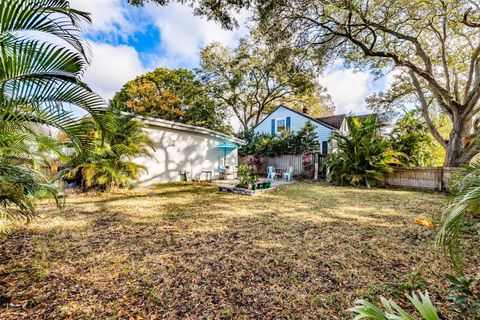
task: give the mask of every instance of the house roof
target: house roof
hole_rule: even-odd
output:
[[[317,123],[330,129],[334,129],[336,128],[316,118],[312,117],[307,114],[300,112],[291,108],[287,107],[283,105],[280,105],[277,107],[264,118],[255,126],[255,128],[259,126],[263,121],[267,119],[269,115],[270,115],[280,108],[284,108],[295,113],[307,118],[313,122]]]
[[[345,118],[350,116],[346,114],[342,114],[340,115],[322,117],[316,119],[320,121],[328,124],[336,129],[340,129],[342,125]],[[362,115],[354,116],[361,120],[365,120],[367,117],[372,116],[376,116],[376,114],[364,114],[366,115]]]
[[[152,127],[166,128],[184,131],[200,134],[203,134],[228,141],[233,142],[239,145],[245,145],[246,143],[244,140],[236,138],[236,137],[205,128],[186,124],[156,118],[140,116],[137,116],[134,118]]]

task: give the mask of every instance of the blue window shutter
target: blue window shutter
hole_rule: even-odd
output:
[[[272,135],[275,134],[275,119],[272,119],[271,122],[271,133]]]
[[[328,141],[322,141],[322,154],[327,155],[328,153]]]
[[[286,129],[290,129],[291,121],[291,117],[286,117]]]

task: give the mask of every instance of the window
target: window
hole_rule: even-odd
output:
[[[327,155],[328,153],[328,141],[322,141],[322,153],[323,155]]]
[[[278,134],[280,134],[284,131],[286,130],[286,119],[284,118],[282,119],[276,119],[276,128],[275,132]]]

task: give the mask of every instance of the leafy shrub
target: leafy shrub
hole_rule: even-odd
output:
[[[239,186],[246,188],[252,187],[251,186],[251,185],[257,182],[258,178],[255,174],[251,168],[244,164],[243,164],[238,167],[238,171],[237,173],[239,181]]]
[[[448,276],[444,278],[452,285],[448,298],[452,303],[455,311],[461,316],[466,319],[474,319],[480,315],[480,279],[467,279],[464,277],[458,277]]]
[[[347,184],[354,185],[361,185],[368,186],[382,184],[384,175],[385,174],[392,171],[392,165],[397,165],[401,163],[402,153],[395,151],[391,148],[391,144],[380,135],[380,130],[381,126],[374,117],[369,117],[363,121],[353,116],[346,119],[349,130],[349,135],[343,135],[339,133],[334,134],[333,141],[334,149],[328,161],[328,165],[330,169],[330,177],[334,183],[341,185]]]
[[[247,145],[243,146],[239,151],[240,155],[253,155],[271,157],[292,154],[301,154],[305,152],[311,152],[319,149],[319,144],[316,135],[315,128],[311,122],[307,122],[297,133],[290,130],[283,131],[280,136],[269,134],[255,134],[251,131],[243,134],[241,137],[247,141]]]
[[[97,128],[90,129],[90,137],[94,146],[87,152],[74,155],[61,170],[61,176],[68,181],[74,181],[80,184],[84,190],[96,189],[103,191],[115,187],[126,187],[135,179],[137,179],[142,170],[147,170],[142,166],[130,161],[136,157],[142,155],[150,156],[149,148],[153,148],[153,144],[142,130],[143,124],[135,120],[133,115],[127,115],[123,114],[112,105],[107,112],[111,122],[110,126],[111,130],[107,132],[104,139],[100,136]],[[89,125],[90,121],[86,120],[84,125]]]
[[[479,215],[480,211],[480,160],[478,162],[468,165],[458,170],[454,176],[451,183],[451,194],[452,198],[449,204],[443,213],[441,217],[440,225],[437,232],[437,243],[445,248],[448,252],[454,264],[458,271],[462,271],[462,266],[459,248],[461,238],[461,234],[469,230],[466,226],[466,222],[475,221],[467,218],[471,215]],[[480,225],[477,221],[476,225]]]
[[[409,166],[432,166],[434,159],[431,151],[433,147],[434,141],[424,122],[416,118],[414,112],[410,112],[397,122],[389,135],[389,139],[393,149],[404,154],[403,164]]]

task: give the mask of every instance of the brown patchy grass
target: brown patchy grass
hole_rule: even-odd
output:
[[[248,197],[217,192],[214,187],[198,184],[170,184],[151,189],[125,190],[102,194],[69,197],[65,213],[58,213],[48,202],[40,205],[41,217],[29,226],[19,225],[0,244],[0,319],[127,319],[152,319],[156,318],[207,319],[344,319],[352,316],[346,310],[358,298],[376,299],[377,294],[395,298],[403,305],[403,292],[428,289],[436,304],[447,317],[454,317],[445,307],[447,286],[441,277],[453,271],[444,255],[432,246],[432,230],[412,223],[418,215],[438,212],[445,198],[439,194],[399,190],[339,188],[317,183],[300,183],[283,187],[279,192],[253,197]],[[472,274],[479,261],[479,251],[472,249],[466,269]]]

